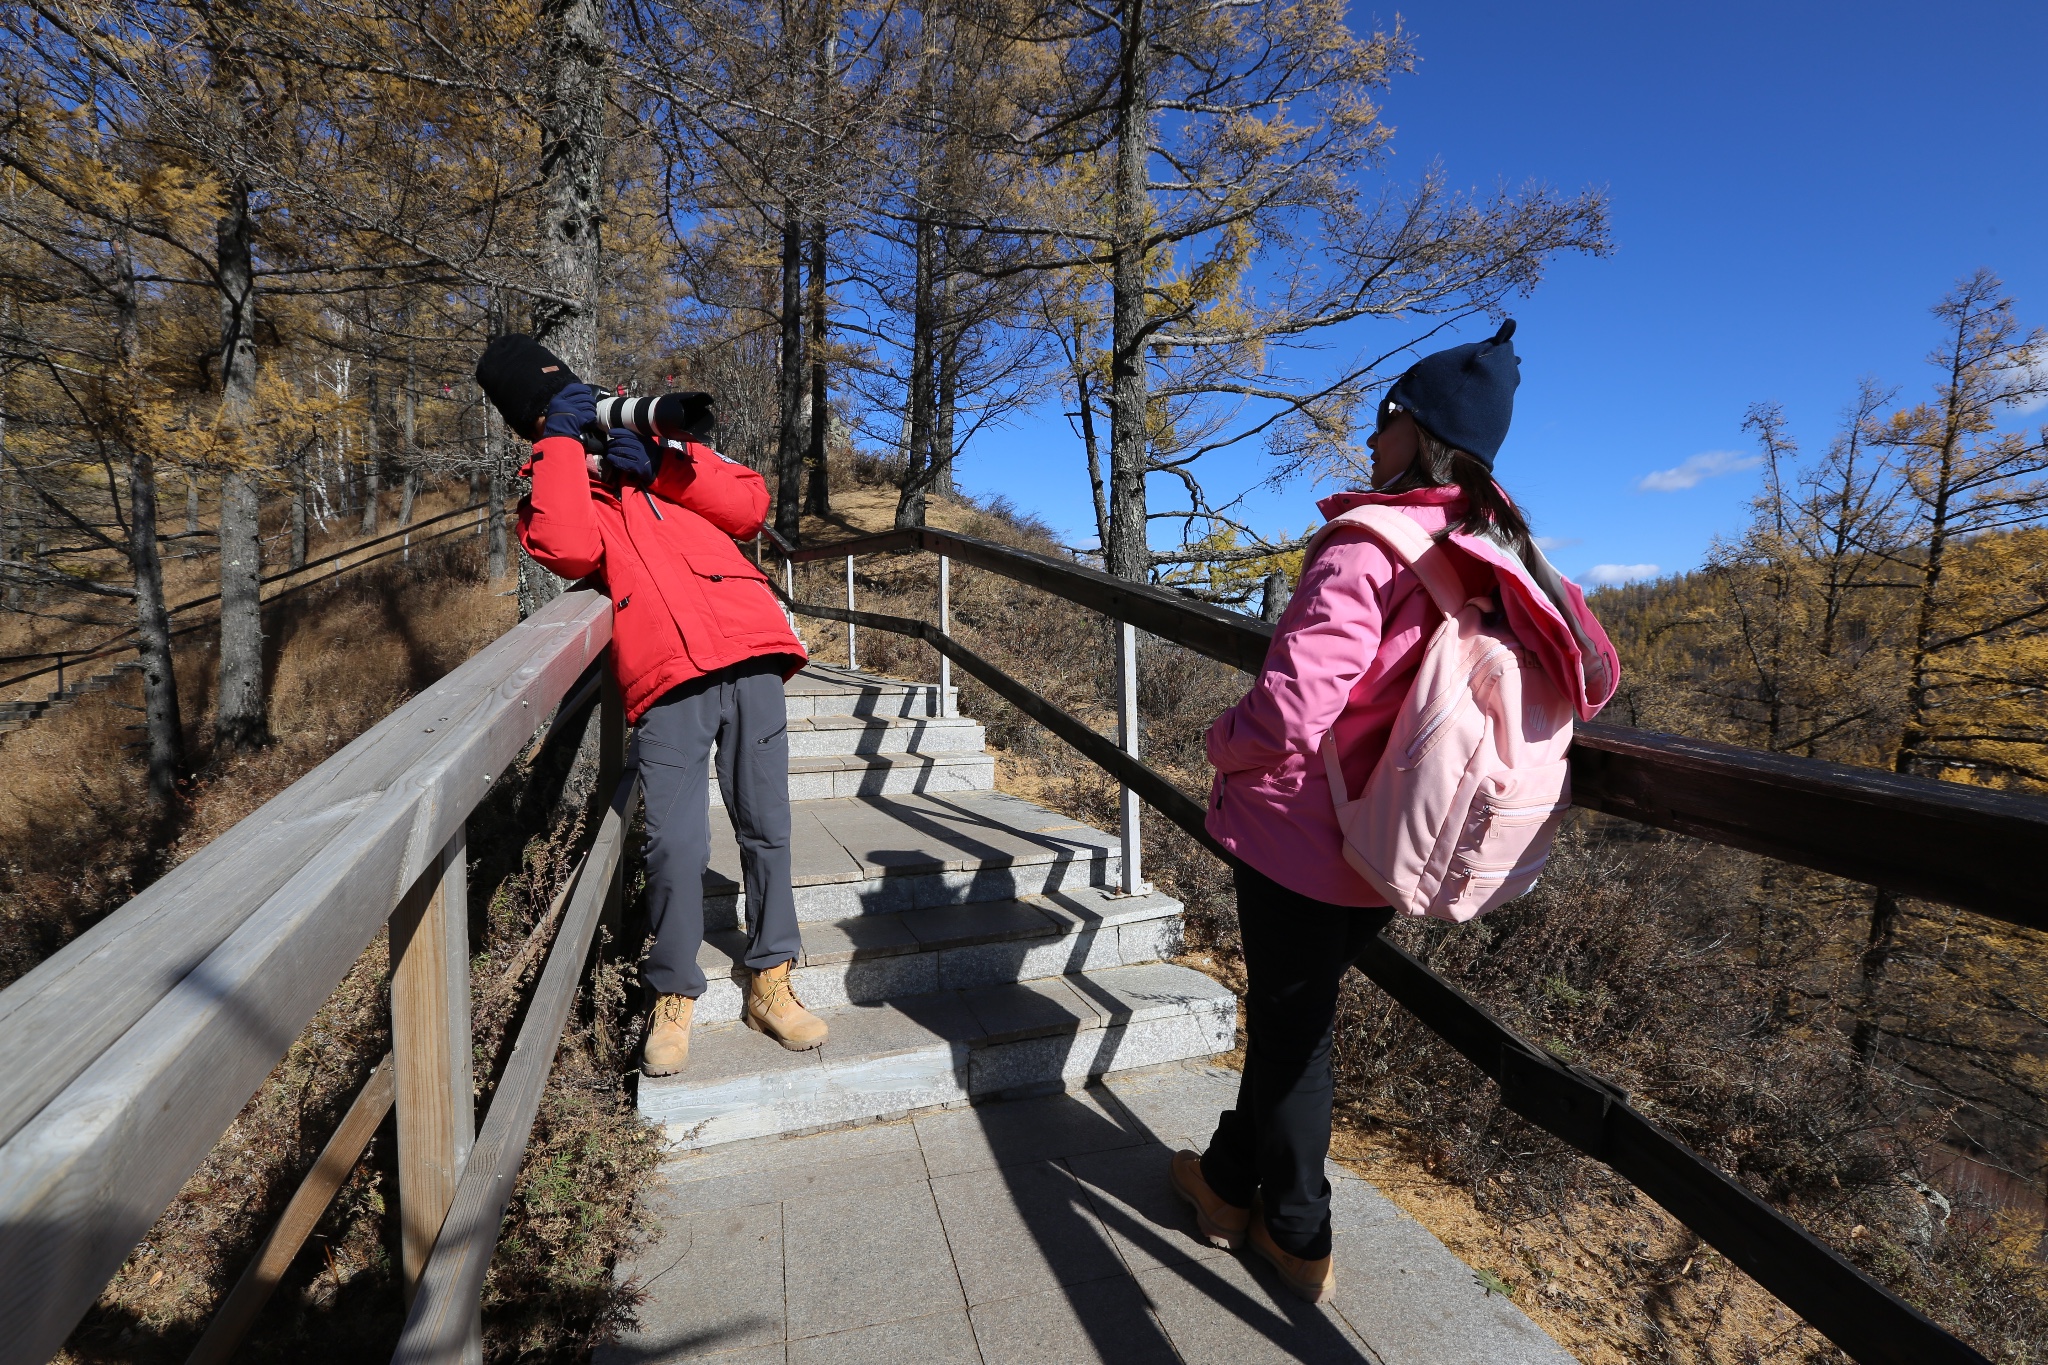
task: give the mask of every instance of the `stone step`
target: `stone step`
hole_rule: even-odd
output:
[[[787,724],[790,757],[845,756],[893,753],[980,752],[984,745],[984,729],[978,722],[958,717],[918,716],[866,716],[841,714],[791,718]]]
[[[1049,979],[898,998],[888,1002],[820,1010],[832,1033],[821,1049],[794,1054],[738,1023],[709,1026],[695,1033],[689,1067],[676,1077],[639,1080],[639,1111],[661,1124],[676,1150],[693,1150],[751,1138],[886,1117],[970,1099],[1047,1093],[1128,1068],[1215,1054],[1232,1046],[1236,1024],[1236,1000],[1229,990],[1190,968],[1153,962]]]
[[[823,715],[936,716],[956,714],[957,689],[948,689],[942,703],[937,685],[911,682],[812,662],[784,685],[789,717],[796,718]]]
[[[1120,867],[1118,839],[1017,797],[991,790],[954,793],[849,797],[792,804],[792,881],[799,920],[810,922],[962,903],[1010,899],[1084,887],[1113,886]],[[741,863],[729,820],[712,819],[712,854],[705,876],[707,930],[739,926]]]
[[[994,789],[994,758],[983,751],[926,753],[892,753],[792,758],[789,764],[789,794],[793,802],[839,797],[897,795],[925,792],[985,791]],[[714,775],[709,783],[712,806],[722,806],[722,796]]]
[[[794,988],[808,1007],[817,1009],[1051,977],[1160,960],[1178,952],[1181,903],[1158,892],[1126,897],[1091,887],[1037,896],[811,922],[803,928],[803,952],[792,972]],[[698,958],[708,984],[696,1007],[695,1020],[700,1028],[740,1019],[747,936],[736,929],[710,933]]]

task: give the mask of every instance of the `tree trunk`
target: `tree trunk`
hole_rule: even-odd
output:
[[[825,518],[831,515],[827,445],[830,427],[828,377],[824,348],[828,318],[826,283],[827,261],[827,228],[821,219],[811,225],[809,276],[810,320],[810,414],[806,462],[808,469],[803,511]]]
[[[925,525],[925,489],[931,453],[931,423],[933,403],[933,228],[926,207],[930,190],[933,125],[936,119],[928,71],[922,98],[924,107],[919,126],[917,196],[918,210],[913,239],[912,357],[907,393],[907,434],[903,478],[894,523],[898,529]]]
[[[933,366],[933,314],[932,227],[921,210],[914,235],[913,335],[910,381],[908,387],[909,431],[904,472],[893,526],[901,529],[925,525],[925,491],[930,475],[929,466],[932,452]]]
[[[258,747],[270,743],[264,682],[260,593],[261,559],[258,489],[246,449],[222,477],[220,524],[220,641],[216,741],[228,750]],[[245,428],[252,418],[255,369],[255,292],[252,255],[252,223],[247,185],[237,182],[230,187],[228,214],[221,220],[216,244],[222,315],[222,424]]]
[[[1097,530],[1097,549],[1106,556],[1109,537],[1109,519],[1093,407],[1094,398],[1087,366],[1084,332],[1078,316],[1075,321],[1074,376],[1076,385],[1078,414],[1083,440]]]
[[[953,463],[955,453],[954,440],[961,328],[949,320],[939,328],[935,416],[928,485],[930,492],[950,497],[955,494]],[[940,280],[938,313],[942,319],[950,319],[952,311],[952,277],[949,271]]]
[[[364,455],[362,463],[363,504],[359,532],[365,536],[373,536],[379,531],[383,453],[382,424],[379,404],[380,387],[376,370],[371,369],[365,379],[366,415],[363,429]]]
[[[158,534],[158,490],[152,451],[139,443],[139,423],[127,433],[130,526],[128,544],[137,612],[137,657],[142,669],[149,802],[155,826],[150,843],[159,847],[168,835],[167,818],[173,810],[177,783],[185,764],[182,727]],[[140,409],[141,345],[132,244],[123,243],[117,300],[123,389],[120,406],[131,414]]]
[[[486,404],[483,419],[485,428],[486,476],[487,574],[493,583],[505,576],[507,566],[507,522],[505,508],[509,493],[508,463],[503,424],[495,409]]]
[[[414,507],[420,490],[421,478],[417,469],[408,469],[404,476],[398,522],[400,529],[409,526],[413,518]]]
[[[800,534],[805,450],[801,408],[804,384],[802,267],[804,230],[795,203],[785,200],[781,228],[781,280],[779,364],[778,379],[779,419],[776,460],[777,480],[775,522],[777,531],[794,545]]]
[[[1112,222],[1112,364],[1108,539],[1104,549],[1106,571],[1128,580],[1143,581],[1151,570],[1145,481],[1149,459],[1148,424],[1149,395],[1144,342],[1147,318],[1145,240],[1149,214],[1148,172],[1150,132],[1149,80],[1150,60],[1144,0],[1121,0],[1119,19],[1122,46],[1117,101],[1117,147]]]
[[[290,528],[290,568],[295,569],[304,568],[308,555],[308,476],[301,465],[294,467],[291,478]]]
[[[595,377],[597,362],[596,302],[601,268],[601,228],[605,162],[604,113],[608,86],[605,0],[543,0],[540,47],[548,61],[546,102],[541,112],[542,263],[553,297],[534,300],[532,333],[583,378]],[[520,549],[518,599],[522,619],[559,595],[567,585]]]
[[[198,480],[195,472],[187,468],[184,475],[186,486],[185,527],[187,534],[196,536],[200,530],[200,497]]]

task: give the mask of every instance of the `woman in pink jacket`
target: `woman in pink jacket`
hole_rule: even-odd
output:
[[[1272,1263],[1290,1289],[1313,1302],[1329,1297],[1334,1285],[1325,1161],[1332,1124],[1332,1024],[1342,974],[1391,916],[1385,899],[1345,861],[1332,795],[1317,749],[1333,727],[1349,791],[1360,792],[1383,750],[1441,614],[1416,574],[1363,530],[1334,532],[1304,569],[1255,684],[1208,730],[1207,751],[1216,772],[1206,826],[1240,862],[1236,883],[1247,983],[1247,1051],[1236,1106],[1222,1114],[1206,1153],[1179,1152],[1170,1179],[1208,1240],[1233,1249],[1246,1245]],[[1431,354],[1402,374],[1381,404],[1371,446],[1371,490],[1340,493],[1318,504],[1327,519],[1366,502],[1394,506],[1463,553],[1453,556],[1469,594],[1496,594],[1511,630],[1585,719],[1598,712],[1619,679],[1615,653],[1576,586],[1559,578],[1533,545],[1525,519],[1491,476],[1519,380],[1510,319],[1492,339]]]

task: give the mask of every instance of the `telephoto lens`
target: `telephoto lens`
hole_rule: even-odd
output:
[[[685,440],[707,441],[716,426],[715,399],[710,393],[686,392],[647,397],[602,397],[597,402],[598,425],[605,428],[621,427],[653,440]]]

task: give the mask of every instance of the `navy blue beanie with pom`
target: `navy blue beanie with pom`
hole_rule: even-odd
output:
[[[1512,419],[1514,392],[1519,383],[1519,362],[1509,342],[1515,331],[1515,321],[1508,318],[1490,340],[1453,347],[1422,358],[1401,375],[1388,392],[1386,401],[1410,412],[1416,422],[1443,443],[1470,454],[1491,471]]]

